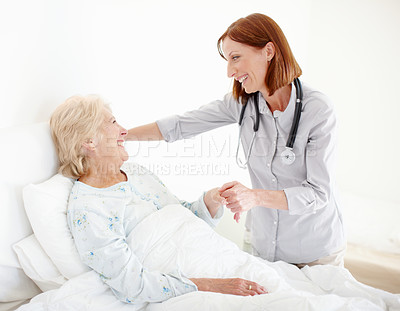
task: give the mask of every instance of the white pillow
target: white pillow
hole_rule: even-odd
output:
[[[73,184],[73,180],[58,174],[38,185],[30,184],[23,189],[23,196],[26,211],[36,237],[40,244],[51,260],[65,278],[69,279],[86,272],[90,270],[87,266],[82,263],[75,246],[71,233],[67,224],[67,220],[66,216],[68,199]]]
[[[28,237],[13,245],[13,248],[17,255],[21,266],[27,276],[28,275],[43,292],[50,290],[59,288],[64,283],[67,281],[44,251],[38,242],[34,234],[33,234]]]
[[[24,272],[21,268],[0,265],[0,310],[3,310],[2,305],[7,302],[18,301],[23,301],[31,298],[41,293],[41,290],[37,286]]]
[[[17,256],[12,248],[13,244],[32,234],[32,229],[26,214],[23,203],[22,190],[27,184],[41,182],[56,174],[58,162],[53,142],[51,136],[48,122],[21,125],[0,129],[1,152],[0,157],[0,209],[1,213],[0,226],[0,311],[8,307],[12,310],[19,304],[15,301],[29,299],[42,292],[37,286],[24,272],[20,266]],[[5,305],[7,301],[11,302]]]

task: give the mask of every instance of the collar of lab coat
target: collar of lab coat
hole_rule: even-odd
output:
[[[276,110],[272,113],[267,104],[260,91],[258,94],[259,98],[259,112],[268,116],[276,118],[281,118],[279,117],[288,118],[292,118],[294,113],[296,98],[296,89],[292,82],[292,84],[291,93],[289,103],[285,110],[283,111]]]

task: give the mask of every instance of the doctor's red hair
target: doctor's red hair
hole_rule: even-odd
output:
[[[231,24],[221,37],[217,40],[218,52],[225,59],[222,49],[222,42],[227,37],[234,41],[254,47],[263,48],[268,42],[272,42],[275,47],[275,54],[270,63],[265,79],[266,86],[269,92],[269,95],[273,95],[276,90],[291,83],[296,78],[302,75],[302,71],[295,58],[291,50],[284,33],[275,21],[266,15],[258,13],[254,13],[244,18],[241,18]],[[233,96],[238,100],[242,99],[242,103],[246,103],[251,94],[247,94],[238,81],[234,80],[233,91]]]

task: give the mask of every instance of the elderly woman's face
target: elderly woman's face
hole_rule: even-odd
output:
[[[128,160],[129,156],[124,146],[125,140],[127,134],[127,130],[117,123],[116,119],[108,109],[104,109],[104,119],[103,124],[101,130],[101,138],[97,142],[96,148],[99,156],[104,157],[108,157],[108,160],[120,160],[123,162]]]
[[[222,47],[223,52],[228,63],[227,66],[227,74],[229,78],[233,78],[242,84],[242,86],[248,94],[258,91],[264,92],[266,89],[265,79],[268,67],[268,60],[270,57],[267,50],[264,48],[259,49],[251,46],[234,41],[228,37],[223,40]]]

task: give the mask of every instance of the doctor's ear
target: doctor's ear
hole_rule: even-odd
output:
[[[267,61],[270,62],[272,60],[275,54],[275,47],[273,43],[272,42],[268,42],[264,47],[265,53],[266,51]]]
[[[82,143],[82,147],[87,151],[94,151],[96,147],[96,146],[92,139],[91,139],[87,140],[88,141]]]

